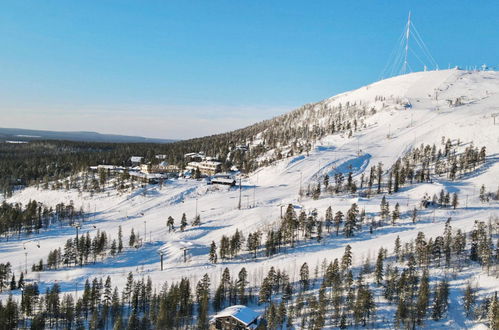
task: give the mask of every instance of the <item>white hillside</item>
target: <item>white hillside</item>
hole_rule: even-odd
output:
[[[350,137],[345,133],[328,135],[316,143],[311,152],[282,159],[273,165],[261,168],[242,181],[242,209],[237,209],[240,190],[207,187],[205,182],[192,180],[171,180],[162,187],[152,186],[122,195],[108,187],[106,192],[93,195],[71,191],[54,191],[38,190],[33,187],[17,192],[8,202],[25,204],[32,199],[50,205],[73,200],[75,205],[96,214],[83,224],[80,233],[105,231],[112,237],[117,238],[118,226],[122,226],[126,248],[124,253],[81,267],[64,267],[60,269],[26,274],[28,279],[40,281],[42,288],[58,280],[65,292],[81,291],[86,279],[110,275],[114,285],[124,286],[127,274],[131,272],[138,278],[150,275],[157,290],[164,281],[172,282],[187,276],[196,283],[206,272],[215,284],[226,267],[235,275],[243,266],[248,270],[250,285],[258,287],[271,266],[287,271],[293,281],[299,280],[299,268],[306,261],[313,269],[325,259],[341,258],[347,244],[351,244],[355,266],[360,266],[368,256],[374,262],[379,247],[386,247],[391,254],[395,238],[399,236],[402,242],[412,241],[421,230],[428,237],[441,235],[446,221],[450,216],[452,228],[468,232],[473,228],[474,220],[488,221],[490,217],[499,216],[499,202],[492,200],[483,204],[477,197],[482,184],[491,192],[497,192],[499,181],[499,118],[495,127],[492,115],[499,112],[499,72],[471,72],[456,70],[444,70],[409,74],[388,79],[332,97],[314,106],[314,110],[355,104],[369,113],[362,118],[364,126]],[[263,252],[254,260],[245,247],[238,257],[214,264],[209,262],[208,255],[212,240],[218,245],[223,235],[232,236],[238,228],[245,236],[258,230],[263,232],[278,226],[280,213],[290,203],[296,205],[296,211],[317,209],[321,219],[328,206],[345,213],[355,201],[369,216],[378,217],[381,194],[366,198],[351,193],[323,194],[316,200],[309,197],[300,198],[299,191],[317,183],[326,173],[332,178],[335,174],[352,172],[354,180],[359,180],[363,173],[368,177],[370,168],[381,162],[385,171],[408,152],[422,144],[441,146],[442,137],[462,144],[461,152],[466,146],[486,147],[487,159],[476,170],[453,181],[434,175],[433,182],[408,184],[397,193],[386,195],[390,205],[400,204],[402,216],[397,225],[380,227],[371,235],[367,226],[350,238],[325,233],[321,241],[300,241],[295,247],[267,258]],[[53,226],[47,231],[28,237],[1,239],[0,262],[10,261],[16,272],[24,270],[26,261],[29,268],[41,258],[46,259],[49,251],[64,246],[66,240],[75,236],[74,228]],[[499,281],[478,266],[463,269],[461,276],[451,280],[451,308],[445,320],[439,322],[427,321],[426,327],[447,329],[480,326],[483,322],[466,320],[458,297],[466,280],[474,280],[480,288],[480,295],[489,295],[499,288]],[[438,194],[442,188],[459,194],[460,202],[458,208],[420,209],[420,202],[424,194]],[[189,224],[185,231],[169,232],[166,223],[167,217],[172,216],[178,229],[182,213],[186,213]],[[128,248],[128,236],[132,228],[143,238],[146,230],[145,244],[140,248]],[[377,314],[379,328],[384,317],[392,321],[393,307],[379,304]],[[190,225],[195,215],[196,202],[202,225],[195,227]],[[420,221],[413,224],[408,213],[418,207]],[[164,271],[160,270],[159,248],[164,252]],[[326,322],[326,327],[333,328],[332,324]],[[183,249],[187,249],[185,263]],[[438,271],[433,275],[442,276]]]

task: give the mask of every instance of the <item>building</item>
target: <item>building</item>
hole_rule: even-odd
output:
[[[141,164],[143,160],[143,157],[139,156],[132,156],[130,159],[130,160],[132,164],[132,166],[137,166]]]
[[[243,305],[235,305],[226,308],[214,316],[210,321],[210,330],[240,330],[259,329],[259,324],[262,323],[260,319],[260,314],[249,308]]]
[[[215,177],[211,179],[210,183],[213,184],[225,185],[234,186],[236,185],[236,181],[234,177],[231,175],[221,174],[219,175],[215,175]]]
[[[195,161],[187,163],[186,169],[191,171],[193,172],[197,170],[203,175],[210,176],[214,175],[217,173],[221,172],[222,167],[222,163],[217,161],[209,160],[204,160],[206,161],[196,162]]]
[[[205,160],[206,158],[206,157],[205,153],[201,151],[201,152],[194,153],[190,153],[184,154],[184,159],[196,162],[200,162]]]
[[[180,168],[178,166],[174,165],[170,165],[165,161],[164,161],[157,165],[153,165],[149,163],[140,165],[140,171],[147,174],[155,173],[162,174],[177,174],[180,172]]]
[[[169,178],[169,174],[150,173],[146,173],[135,171],[131,171],[130,170],[129,175],[144,183],[153,184],[157,184],[163,182]]]

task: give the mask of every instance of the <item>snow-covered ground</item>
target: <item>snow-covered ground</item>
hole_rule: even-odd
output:
[[[382,246],[391,251],[397,235],[404,242],[415,238],[420,230],[430,237],[442,234],[445,221],[451,216],[453,229],[471,230],[475,220],[487,221],[490,216],[499,215],[497,202],[481,203],[478,199],[479,188],[483,183],[489,191],[497,191],[499,180],[499,118],[495,126],[491,114],[499,112],[499,72],[470,72],[454,70],[415,73],[392,78],[326,100],[332,105],[360,102],[368,108],[379,109],[376,114],[366,119],[367,127],[350,137],[337,134],[329,136],[318,143],[310,154],[284,159],[271,166],[258,170],[242,181],[242,209],[238,209],[239,192],[237,188],[214,188],[199,180],[169,180],[161,189],[155,185],[123,195],[111,190],[93,195],[71,191],[37,190],[34,186],[17,192],[7,201],[25,203],[33,199],[48,205],[72,201],[91,215],[80,230],[80,234],[104,230],[113,238],[117,238],[118,226],[122,226],[126,252],[91,265],[34,273],[29,270],[41,257],[45,260],[49,251],[63,246],[67,239],[75,236],[74,227],[54,227],[37,235],[6,240],[2,238],[0,249],[0,262],[10,261],[16,274],[25,268],[27,251],[28,278],[49,284],[57,280],[65,291],[82,290],[85,280],[90,277],[111,275],[113,285],[123,286],[129,271],[138,276],[150,276],[156,285],[186,277],[198,281],[206,272],[216,282],[226,266],[235,274],[244,266],[249,272],[251,285],[258,285],[271,266],[286,270],[293,280],[298,280],[298,268],[306,261],[314,268],[325,258],[329,260],[342,257],[346,243],[350,244],[354,253],[354,265],[359,265],[368,257],[374,261],[378,250]],[[376,230],[374,236],[365,231],[349,239],[332,234],[320,242],[300,242],[297,247],[269,258],[252,259],[244,255],[228,261],[211,264],[208,260],[210,242],[219,244],[222,235],[232,235],[239,228],[245,235],[259,229],[263,231],[278,221],[282,206],[291,203],[307,210],[317,209],[322,218],[327,206],[345,212],[354,201],[368,213],[379,213],[380,195],[370,199],[323,195],[320,199],[299,198],[299,190],[326,173],[353,172],[356,177],[381,161],[386,169],[410,149],[421,144],[439,144],[443,137],[487,148],[487,161],[479,170],[459,181],[436,180],[432,183],[411,185],[387,197],[391,205],[400,202],[403,219],[395,226],[387,226]],[[405,213],[418,206],[423,194],[437,193],[443,188],[460,195],[460,206],[456,209],[441,209],[420,212],[420,221],[413,224]],[[484,293],[499,289],[499,280],[489,277],[479,269],[471,269],[450,285],[455,291],[470,278],[475,278]],[[465,320],[459,303],[450,299],[456,314],[446,322],[437,323],[444,328],[463,328],[471,326]],[[196,227],[188,226],[184,232],[178,230],[182,213],[186,213],[190,225],[195,215],[196,203],[202,225]],[[146,236],[145,244],[139,249],[128,249],[128,237],[132,228],[142,237]],[[176,231],[169,233],[166,222],[169,215],[175,219]],[[463,105],[451,107],[447,101],[460,97]],[[164,252],[164,271],[160,270],[159,248]],[[404,109],[397,100],[411,104],[411,108]],[[187,262],[184,262],[183,248],[187,248]]]

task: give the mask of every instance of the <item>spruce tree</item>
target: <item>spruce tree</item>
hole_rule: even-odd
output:
[[[186,215],[184,212],[181,219],[181,224],[180,228],[182,232],[184,231],[187,226],[187,220]]]
[[[122,229],[120,224],[118,232],[118,253],[121,253],[123,249],[122,233]]]
[[[210,246],[209,259],[209,261],[212,263],[217,263],[217,253],[216,251],[217,247],[214,241],[213,240]]]
[[[476,299],[475,295],[475,291],[472,286],[470,282],[468,282],[464,291],[463,298],[463,306],[467,317],[469,318],[473,318],[473,310]]]

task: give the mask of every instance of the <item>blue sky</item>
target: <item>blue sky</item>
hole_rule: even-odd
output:
[[[415,24],[440,67],[489,64],[499,66],[499,1],[362,1],[255,1],[214,0],[190,1],[108,1],[104,0],[66,1],[1,1],[0,22],[0,127],[13,127],[58,130],[92,130],[102,132],[168,138],[184,138],[220,132],[239,127],[288,111],[305,103],[317,101],[341,92],[359,87],[377,80],[403,28],[410,9]],[[414,62],[414,70],[423,69]]]

